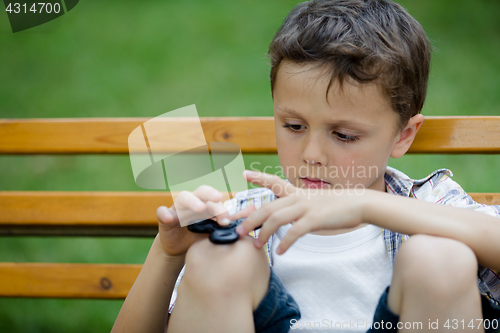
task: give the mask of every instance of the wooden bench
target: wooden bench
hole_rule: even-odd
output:
[[[70,192],[2,191],[0,195],[0,236],[113,236],[128,237],[133,236],[148,237],[153,236],[157,233],[156,208],[161,205],[172,205],[171,193],[158,191],[144,192]],[[142,118],[82,118],[78,119],[0,119],[0,154],[128,154],[127,139],[132,130],[147,120]],[[0,297],[83,298],[106,299],[120,299],[125,298],[142,265],[110,264],[15,263],[3,262],[0,266]],[[500,117],[427,117],[409,153],[448,154],[500,154]],[[243,117],[239,118],[202,118],[202,125],[207,141],[232,142],[239,145],[243,153],[276,153],[273,117]],[[500,193],[469,193],[477,202],[488,204],[500,204]],[[183,119],[177,118],[181,129]]]

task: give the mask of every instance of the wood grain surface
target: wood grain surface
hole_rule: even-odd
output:
[[[156,210],[160,205],[172,206],[172,198],[169,192],[79,192],[3,191],[0,195],[0,235],[10,235],[15,236],[28,235],[51,236],[116,236],[139,237],[154,236],[157,232]],[[491,205],[500,205],[500,193],[469,193],[476,202]]]
[[[139,273],[142,265],[112,264],[70,264],[48,263],[0,263],[0,297],[75,298],[110,299],[121,299],[125,298]]]
[[[56,154],[60,153],[99,154],[107,153],[116,154],[129,154],[128,139],[131,132],[150,118],[79,118],[75,119],[0,119],[0,154]],[[408,153],[427,153],[431,154],[454,153],[486,154],[493,153],[500,153],[500,116],[457,116],[455,117],[426,117],[423,125]],[[276,144],[274,130],[274,121],[272,117],[208,117],[200,118],[204,134],[207,142],[231,142],[237,144],[243,153],[276,153]],[[154,129],[149,138],[168,151],[179,151],[193,144],[195,134],[189,133],[195,130],[192,118],[168,118],[169,127],[175,129],[166,133],[159,133]]]

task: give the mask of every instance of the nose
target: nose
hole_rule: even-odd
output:
[[[328,160],[327,155],[324,150],[327,146],[325,144],[318,135],[309,135],[306,139],[306,143],[302,152],[302,156],[301,157],[303,161],[307,164],[317,166],[326,166]]]

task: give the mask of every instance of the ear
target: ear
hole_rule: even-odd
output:
[[[407,125],[399,134],[399,140],[395,144],[391,153],[391,157],[398,158],[402,156],[407,152],[411,145],[416,135],[424,120],[424,116],[422,114],[418,114],[410,118]]]

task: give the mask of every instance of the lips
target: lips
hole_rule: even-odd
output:
[[[309,188],[322,188],[331,185],[330,183],[322,181],[323,180],[315,178],[311,178],[305,177],[307,178],[301,178],[305,186]]]

